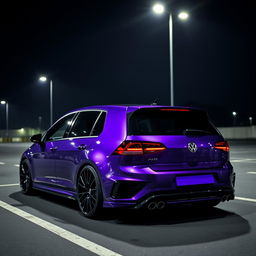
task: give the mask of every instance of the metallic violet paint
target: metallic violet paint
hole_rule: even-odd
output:
[[[22,158],[28,159],[32,172],[33,187],[57,193],[71,197],[76,198],[76,179],[79,171],[84,165],[89,164],[95,167],[99,175],[102,187],[104,200],[103,207],[135,207],[142,203],[147,202],[147,199],[156,196],[167,196],[165,201],[168,203],[191,202],[203,200],[222,199],[224,195],[228,195],[232,200],[234,196],[234,177],[233,168],[229,161],[229,153],[213,148],[214,143],[224,140],[221,135],[207,136],[141,136],[131,136],[127,135],[127,114],[142,108],[164,107],[162,106],[93,106],[71,111],[76,112],[88,110],[102,110],[107,112],[105,123],[103,131],[98,137],[66,138],[54,141],[46,142],[41,145],[35,143],[23,153]],[[142,165],[135,156],[121,156],[112,154],[115,150],[124,140],[146,141],[163,143],[167,148],[164,152],[145,155],[145,161]],[[130,198],[120,198],[116,199],[112,197],[113,185],[120,181],[142,182],[145,186]],[[205,185],[201,188],[196,186],[189,187],[184,190],[183,187],[176,184],[176,177],[186,177],[189,186],[195,179],[195,175],[201,175],[202,179],[207,179],[209,176],[214,177],[214,184]],[[219,192],[210,197],[204,195],[200,196],[195,199],[190,196],[190,191],[201,192],[209,189]],[[196,143],[198,150],[193,153],[188,150],[188,144],[192,142]],[[183,196],[174,199],[167,195],[178,194]],[[86,145],[86,150],[79,150],[78,146],[82,144]],[[54,147],[59,148],[55,151],[50,151]],[[164,108],[171,108],[165,105]],[[203,177],[204,173],[208,176]]]

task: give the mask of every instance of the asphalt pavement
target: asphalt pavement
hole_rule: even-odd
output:
[[[91,220],[82,216],[75,201],[36,191],[34,195],[28,196],[21,193],[18,183],[18,167],[20,155],[30,144],[26,143],[20,143],[0,144],[0,252],[0,256],[27,255],[70,255],[80,255],[129,256],[146,255],[152,256],[164,255],[172,256],[181,255],[198,256],[217,255],[256,256],[256,140],[231,141],[231,161],[236,172],[236,200],[222,203],[211,209],[200,209],[189,207],[173,207],[165,211],[152,212],[142,211],[126,211],[108,210],[100,220]]]

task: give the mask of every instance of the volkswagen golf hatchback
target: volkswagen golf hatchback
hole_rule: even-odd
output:
[[[229,160],[229,146],[218,131],[208,119],[207,115],[204,111],[193,108],[161,106],[148,106],[94,106],[82,108],[71,112],[62,117],[44,133],[32,136],[31,140],[34,144],[22,154],[20,165],[20,183],[23,193],[29,193],[34,189],[41,190],[76,199],[83,214],[88,217],[94,217],[100,213],[102,208],[111,208],[124,207],[137,209],[145,207],[151,210],[163,208],[171,204],[196,204],[210,206],[214,206],[223,201],[234,199],[234,191],[235,175]]]

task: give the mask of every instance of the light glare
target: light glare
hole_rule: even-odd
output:
[[[47,80],[47,78],[48,77],[43,76],[39,77],[39,81],[44,82],[48,81]]]
[[[163,5],[164,4],[157,3],[155,4],[154,4],[152,8],[154,13],[158,14],[162,14],[163,13],[165,9]]]
[[[6,101],[1,101],[0,103],[3,105],[7,104],[6,103]]]
[[[188,13],[183,11],[184,12],[180,12],[178,15],[178,18],[182,20],[187,20],[189,18],[189,14]]]
[[[236,112],[232,112],[232,115],[235,116],[238,114]]]

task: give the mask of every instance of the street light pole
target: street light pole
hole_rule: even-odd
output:
[[[172,14],[170,11],[169,18],[169,45],[170,63],[170,105],[173,106],[174,106],[174,87],[173,80],[174,82],[173,73],[173,25]]]
[[[41,133],[42,127],[42,116],[38,116],[38,128],[40,133]]]
[[[50,123],[52,126],[53,122],[53,82],[54,81],[50,80]]]
[[[174,81],[173,62],[173,22],[172,13],[170,10],[169,15],[169,47],[170,65],[170,105],[173,106],[174,106]],[[160,15],[164,13],[165,11],[165,6],[160,3],[156,3],[152,8],[155,14]],[[183,11],[179,13],[178,17],[179,19],[184,21],[188,19],[189,18],[189,14],[186,12]]]
[[[249,118],[250,126],[252,126],[252,122],[253,118],[250,116]]]
[[[2,104],[0,105],[5,105],[6,111],[6,137],[10,136],[9,135],[9,106],[7,101],[2,100],[0,103]]]
[[[233,126],[237,125],[236,124],[236,120],[237,112],[233,111],[232,113],[233,117]]]
[[[50,80],[50,127],[53,123],[53,80]],[[45,76],[41,76],[40,78],[39,76],[39,81],[43,83],[47,82],[47,77]]]
[[[9,105],[7,101],[6,103],[6,133],[7,139],[9,136]]]

